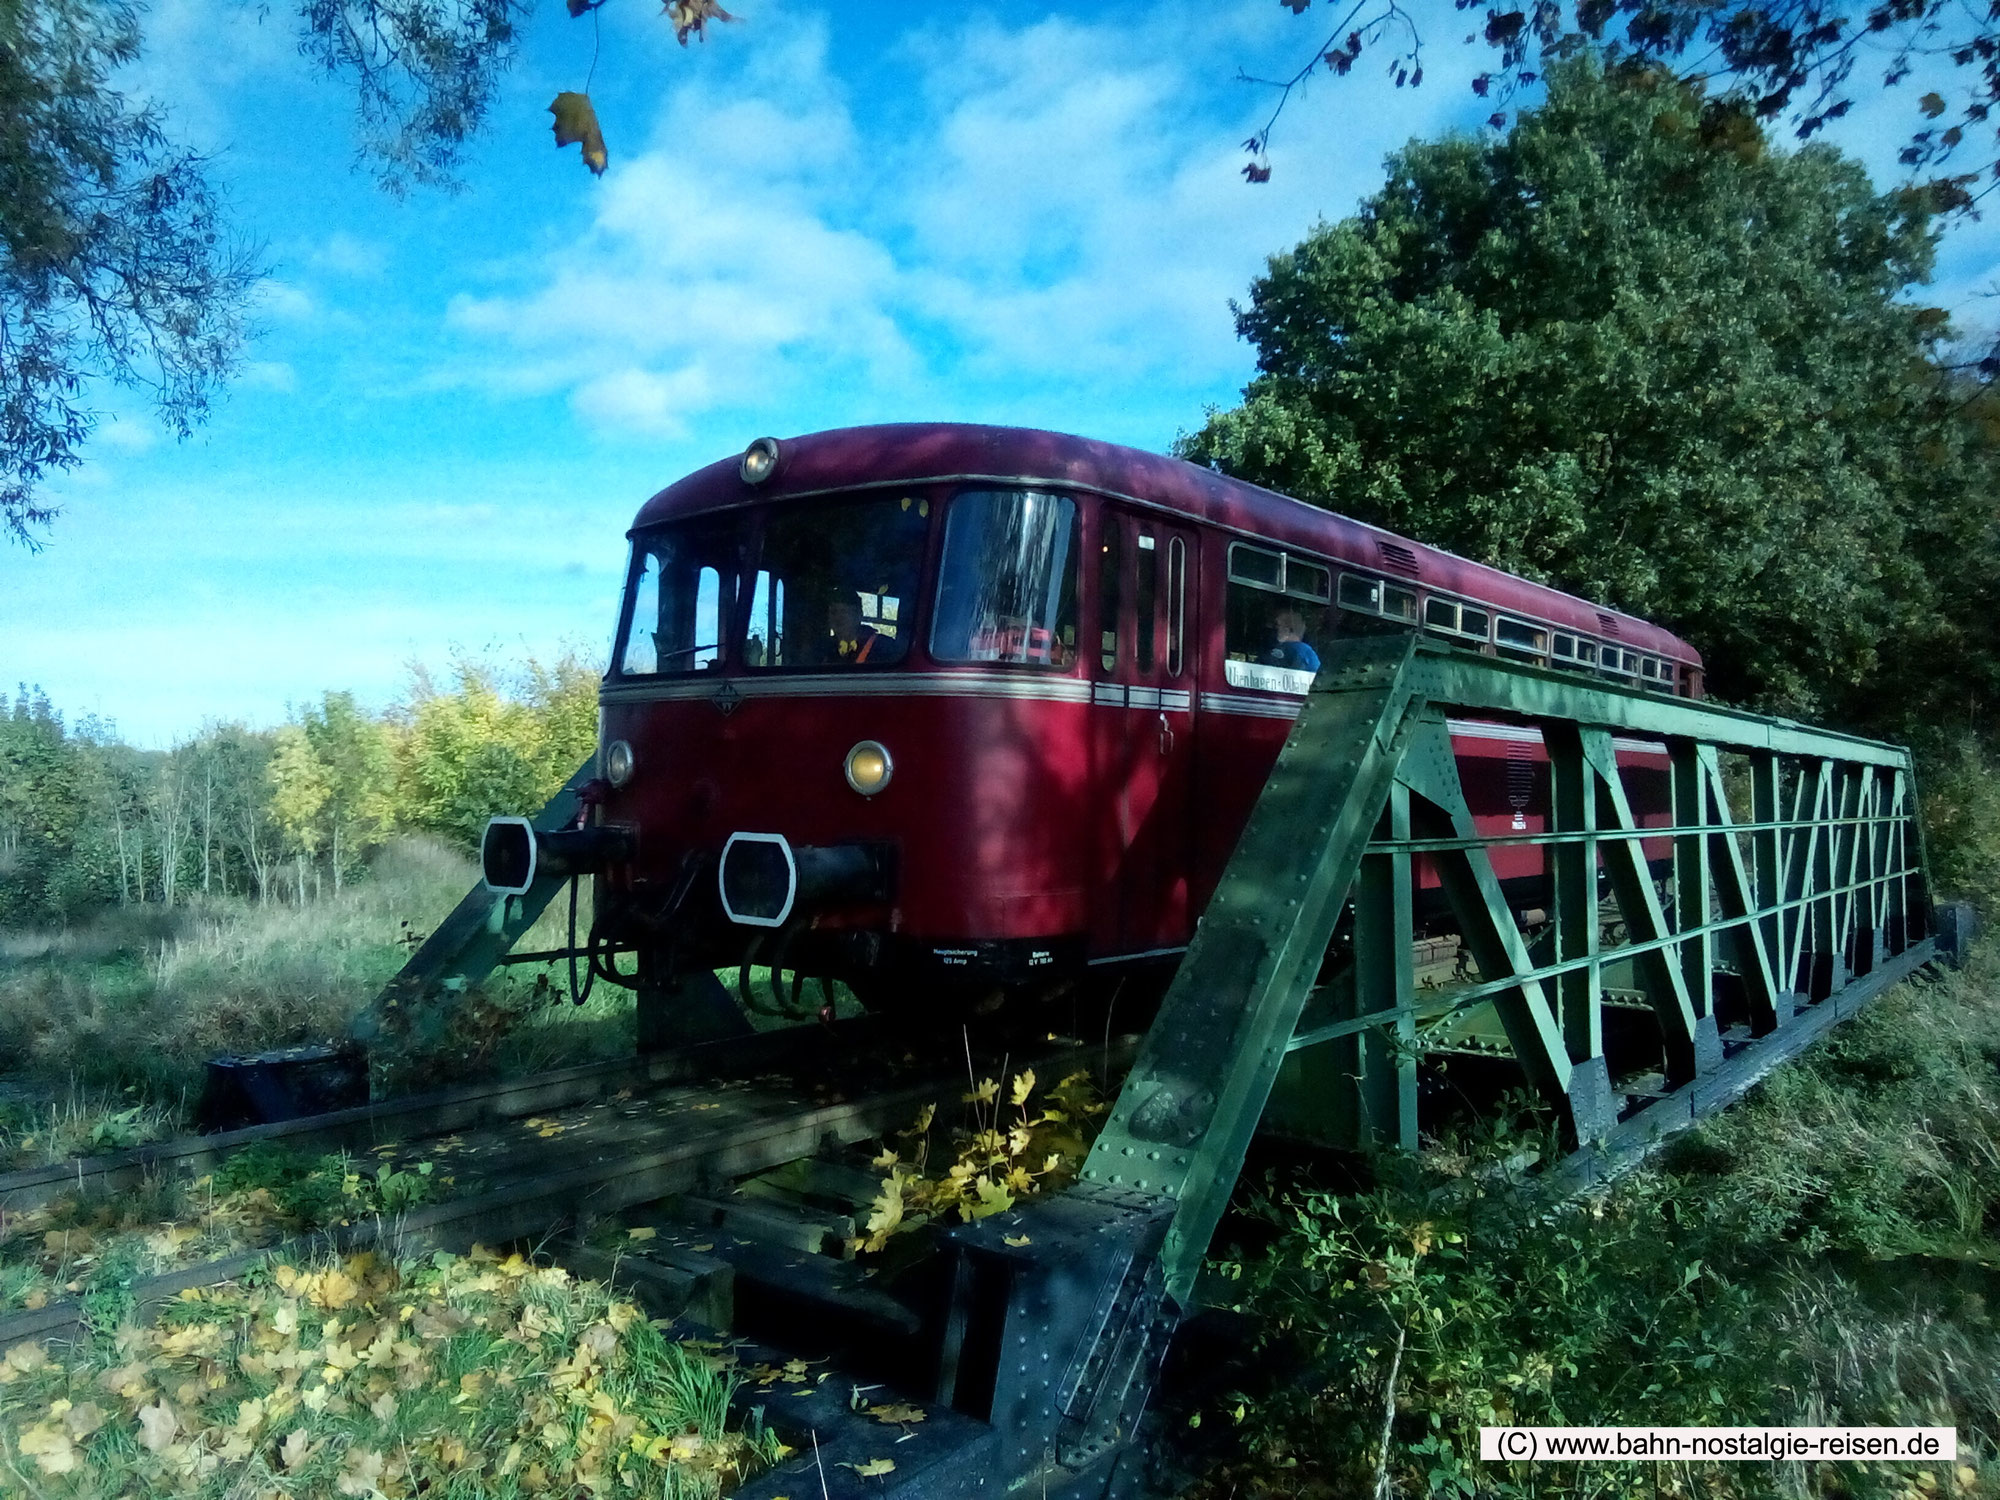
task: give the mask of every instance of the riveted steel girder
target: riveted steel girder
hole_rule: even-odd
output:
[[[1935,951],[1907,751],[1899,747],[1397,637],[1341,641],[1332,647],[1082,1175],[1173,1203],[1163,1255],[1168,1298],[1183,1306],[1275,1084],[1284,1079],[1282,1128],[1354,1148],[1411,1148],[1419,1132],[1420,1074],[1432,1053],[1467,1052],[1509,1065],[1558,1110],[1573,1144],[1634,1140],[1713,1107],[1766,1068],[1745,1047],[1778,1057]],[[1468,802],[1446,715],[1500,720],[1539,733],[1549,771],[1539,830],[1496,829]],[[1420,883],[1442,892],[1452,933],[1425,937],[1411,916]],[[1459,970],[1417,982],[1414,954],[1460,944]],[[1510,846],[1510,880],[1543,893],[1531,914],[1518,910],[1496,872],[1495,853]],[[1636,804],[1630,778],[1665,759],[1667,793]],[[1731,813],[1731,788],[1748,802],[1749,822]]]

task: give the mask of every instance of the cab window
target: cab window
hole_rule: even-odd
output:
[[[740,635],[743,665],[748,669],[875,668],[898,664],[910,650],[909,619],[917,593],[930,514],[928,499],[904,495],[832,502],[813,501],[776,506],[765,515],[757,566],[749,582],[747,616]]]
[[[931,654],[939,660],[1065,667],[1075,660],[1077,625],[1077,506],[1069,497],[1031,490],[978,490],[959,493],[948,506],[931,633]]]
[[[727,609],[733,604],[739,570],[740,536],[735,522],[700,519],[671,525],[635,538],[620,643],[614,657],[621,675],[675,675],[712,670],[721,662]]]

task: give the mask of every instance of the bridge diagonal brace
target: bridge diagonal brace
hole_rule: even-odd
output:
[[[1333,646],[1290,735],[1082,1173],[1084,1179],[1175,1200],[1176,1210],[1162,1250],[1167,1296],[1182,1308],[1224,1208],[1368,844],[1387,804],[1414,699],[1410,678],[1415,638],[1398,636],[1352,639]]]
[[[1767,948],[1765,929],[1754,915],[1761,907],[1730,817],[1718,750],[1710,744],[1696,747],[1702,774],[1708,788],[1716,831],[1709,834],[1709,866],[1722,916],[1737,923],[1727,930],[1727,940],[1744,987],[1753,1033],[1761,1035],[1774,1030],[1790,1017],[1789,1001],[1783,1004]]]
[[[1714,1018],[1705,1002],[1699,1016],[1688,992],[1680,962],[1671,945],[1642,950],[1633,961],[1638,978],[1660,1026],[1669,1081],[1682,1084],[1723,1060]],[[1613,894],[1631,937],[1639,943],[1659,943],[1673,936],[1652,880],[1642,840],[1629,837],[1602,841],[1601,853]],[[1611,731],[1579,725],[1555,724],[1545,727],[1545,734],[1556,737],[1575,736],[1596,783],[1600,827],[1630,833],[1641,831],[1621,780]]]
[[[482,882],[475,885],[348,1028],[353,1039],[368,1043],[389,1030],[419,1043],[435,1040],[442,1033],[454,1004],[498,965],[562,889],[566,879],[542,875],[522,895],[498,896]],[[552,831],[572,824],[578,812],[578,794],[595,773],[595,755],[586,761],[530,821],[536,830]]]

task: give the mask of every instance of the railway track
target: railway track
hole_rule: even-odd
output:
[[[865,1018],[836,1027],[837,1046],[816,1026],[425,1095],[212,1136],[182,1138],[127,1152],[0,1176],[0,1211],[21,1213],[69,1192],[112,1193],[162,1174],[198,1175],[257,1143],[366,1153],[365,1162],[405,1169],[422,1159],[453,1181],[452,1196],[393,1216],[381,1216],[166,1271],[130,1288],[137,1308],[153,1308],[189,1289],[234,1280],[276,1250],[348,1253],[377,1246],[401,1256],[523,1240],[560,1243],[577,1271],[636,1280],[645,1299],[673,1314],[729,1297],[733,1266],[705,1251],[723,1229],[726,1249],[774,1274],[815,1277],[814,1260],[843,1264],[825,1235],[853,1221],[826,1209],[829,1180],[862,1204],[874,1190],[874,1177],[837,1157],[845,1149],[903,1127],[927,1104],[943,1104],[965,1089],[971,1042],[919,1047],[890,1040],[878,1022]],[[623,1270],[574,1238],[579,1227],[645,1205],[664,1260],[635,1256]],[[0,1350],[24,1340],[74,1339],[85,1324],[84,1301],[76,1298],[0,1318]],[[1105,1047],[1044,1042],[1038,1049],[1012,1052],[1013,1065],[1055,1073],[1126,1061],[1132,1044]],[[790,1164],[817,1164],[805,1194],[770,1186],[739,1202],[735,1184]],[[880,1313],[887,1304],[854,1288],[826,1287],[835,1298]],[[990,1073],[1003,1065],[998,1053],[976,1061]],[[675,1256],[679,1242],[704,1248]]]

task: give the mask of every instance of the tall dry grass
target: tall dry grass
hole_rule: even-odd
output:
[[[434,839],[405,837],[379,850],[366,876],[336,896],[299,906],[237,902],[110,913],[93,925],[64,934],[12,934],[0,949],[0,1068],[18,1115],[51,1108],[89,1115],[88,1100],[123,1109],[138,1103],[182,1117],[199,1094],[207,1058],[336,1038],[474,883],[478,871],[464,856]],[[496,974],[467,1007],[468,1022],[445,1039],[440,1055],[396,1072],[441,1081],[492,1070],[574,1061],[631,1046],[630,996],[607,987],[574,1014],[552,983],[536,984],[533,971]],[[567,907],[559,901],[523,942],[537,948],[563,942]]]

